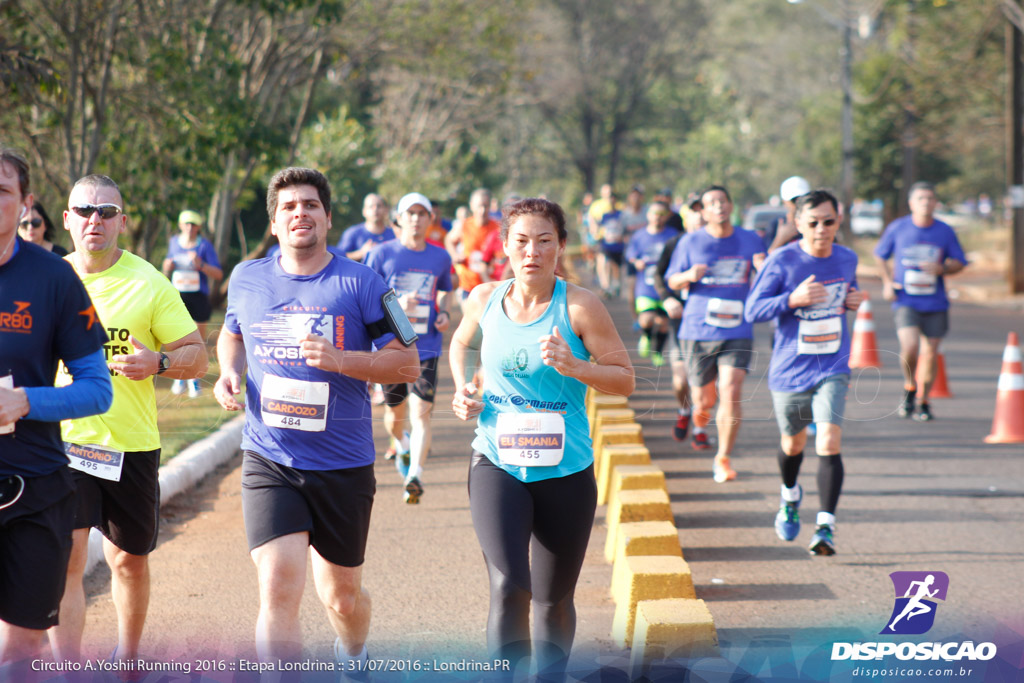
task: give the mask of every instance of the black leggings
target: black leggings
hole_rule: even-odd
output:
[[[539,673],[557,674],[564,667],[573,642],[576,620],[573,596],[593,525],[596,503],[596,485],[592,466],[572,475],[525,484],[494,465],[481,453],[473,453],[469,475],[470,505],[474,528],[483,552],[490,579],[490,606],[487,628],[488,647],[496,657],[510,659],[514,665],[520,659],[531,654],[529,614],[533,602],[535,657]]]

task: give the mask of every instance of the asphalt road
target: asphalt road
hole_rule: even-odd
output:
[[[710,479],[711,456],[671,439],[675,410],[668,371],[636,358],[638,388],[631,400],[656,463],[665,471],[684,556],[690,565],[697,593],[714,615],[724,659],[674,663],[651,674],[655,680],[681,680],[685,665],[698,680],[729,680],[736,673],[764,680],[789,680],[801,674],[812,680],[850,680],[851,662],[832,670],[821,658],[835,640],[877,640],[894,605],[890,571],[943,571],[951,585],[927,639],[994,641],[1012,662],[1008,680],[1020,680],[1024,557],[1024,445],[987,445],[1002,354],[1008,331],[1024,332],[1019,311],[962,304],[954,306],[952,330],[944,345],[952,399],[933,401],[934,422],[922,424],[894,415],[901,391],[892,316],[871,282],[884,368],[855,373],[849,394],[843,451],[847,477],[838,513],[837,556],[812,558],[806,550],[817,505],[816,458],[808,454],[803,465],[804,529],[796,543],[778,541],[771,526],[778,505],[777,432],[766,384],[769,328],[757,327],[757,362],[746,383],[743,424],[733,462],[739,478],[720,485]],[[377,458],[377,492],[363,579],[374,600],[369,646],[371,657],[426,664],[487,660],[484,632],[488,600],[486,574],[469,516],[466,483],[471,428],[450,413],[451,383],[445,368],[437,402],[433,451],[423,480],[427,490],[419,507],[403,504],[400,479],[389,462]],[[152,556],[153,597],[142,651],[145,657],[195,669],[200,659],[232,665],[255,659],[252,642],[258,600],[255,572],[246,550],[240,504],[239,457],[162,511],[161,542]],[[615,608],[608,594],[612,568],[603,561],[604,507],[599,510],[577,593],[578,627],[574,663],[577,677],[589,680],[628,680],[627,654],[612,646],[609,633]],[[116,640],[116,622],[109,592],[109,574],[104,566],[90,578],[85,651],[91,657],[106,657]],[[310,661],[330,661],[333,638],[309,577],[301,617]],[[627,346],[636,347],[625,300],[608,303]],[[473,674],[403,674],[379,676],[381,680],[477,679]],[[251,674],[214,672],[203,680],[254,680]],[[379,454],[386,448],[382,424],[377,423]],[[328,675],[306,674],[301,680],[333,680]],[[948,680],[984,680],[977,673]]]

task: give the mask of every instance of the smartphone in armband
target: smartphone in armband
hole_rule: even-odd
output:
[[[417,341],[418,337],[402,306],[394,289],[390,290],[381,296],[381,300],[387,324],[390,330],[406,348]]]

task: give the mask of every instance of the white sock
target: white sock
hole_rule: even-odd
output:
[[[703,434],[705,433],[705,428],[694,426],[693,431],[694,435]]]
[[[783,484],[780,486],[782,499],[788,502],[795,502],[801,499],[801,490],[799,484],[789,489]]]
[[[407,478],[407,480],[414,478],[421,478],[423,471],[421,466],[410,466],[409,472]]]
[[[367,648],[365,642],[360,653],[354,656],[350,655],[346,652],[340,637],[336,639],[334,650],[336,660],[341,664],[347,664],[348,661],[357,662],[364,665],[368,657]]]
[[[691,412],[691,408],[679,408],[677,413],[681,416],[690,416]]]
[[[817,514],[816,522],[817,526],[826,525],[834,528],[836,524],[836,518],[834,514],[820,511]]]

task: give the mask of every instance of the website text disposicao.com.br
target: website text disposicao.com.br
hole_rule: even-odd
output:
[[[870,679],[875,678],[888,678],[893,677],[902,679],[909,678],[919,678],[940,677],[944,678],[961,677],[970,677],[975,670],[974,667],[955,666],[949,667],[916,667],[894,666],[882,667],[861,666],[853,669],[850,674],[854,677]]]

